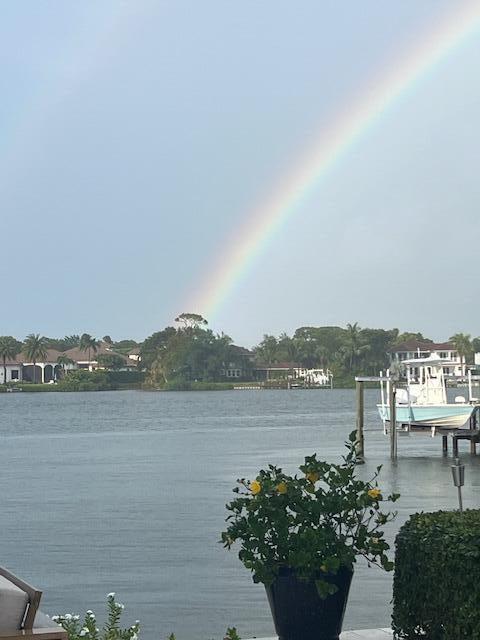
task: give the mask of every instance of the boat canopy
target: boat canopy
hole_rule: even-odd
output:
[[[453,366],[458,365],[458,362],[451,361],[446,359],[435,357],[431,357],[425,358],[420,358],[404,360],[401,361],[401,364],[411,366]]]

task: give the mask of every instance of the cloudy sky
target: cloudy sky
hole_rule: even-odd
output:
[[[337,119],[374,90],[380,78],[390,77],[423,42],[438,46],[440,26],[470,5],[462,0],[339,1],[315,0],[122,0],[42,1],[1,2],[0,39],[0,202],[2,241],[0,278],[2,315],[0,333],[23,337],[32,331],[51,336],[85,332],[140,339],[167,325],[183,310],[205,313],[212,327],[251,347],[266,333],[292,332],[298,326],[359,322],[360,326],[412,328],[440,340],[460,330],[480,335],[480,156],[480,82],[480,31],[459,39],[452,49],[378,115],[302,202],[295,206],[283,222],[248,253],[213,308],[203,292],[221,273],[255,216],[262,216],[262,202],[279,192]]]

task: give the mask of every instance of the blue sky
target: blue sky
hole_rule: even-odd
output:
[[[2,333],[22,337],[33,331],[52,336],[86,332],[99,336],[142,338],[171,323],[181,306],[205,277],[212,262],[257,204],[290,174],[317,133],[343,108],[361,97],[381,71],[391,68],[454,6],[451,2],[422,0],[345,2],[272,0],[82,1],[3,2],[0,29],[0,134],[0,209],[2,217]],[[250,347],[265,333],[292,332],[297,326],[348,323],[419,330],[438,340],[460,330],[480,335],[478,268],[480,189],[479,177],[480,38],[467,39],[387,111],[276,235],[232,290],[210,324]]]

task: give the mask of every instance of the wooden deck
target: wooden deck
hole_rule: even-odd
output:
[[[387,640],[393,638],[392,630],[387,628],[381,629],[367,629],[359,630],[345,631],[340,635],[341,640],[358,640],[362,639],[375,640]],[[269,638],[261,638],[256,640],[278,640],[278,637],[271,637]]]

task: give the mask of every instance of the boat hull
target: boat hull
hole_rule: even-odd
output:
[[[411,424],[428,427],[451,428],[461,428],[468,422],[474,410],[473,406],[465,404],[439,404],[437,405],[397,405],[396,410],[396,422],[402,424]],[[379,404],[377,406],[381,419],[385,421],[390,421],[390,407]]]

